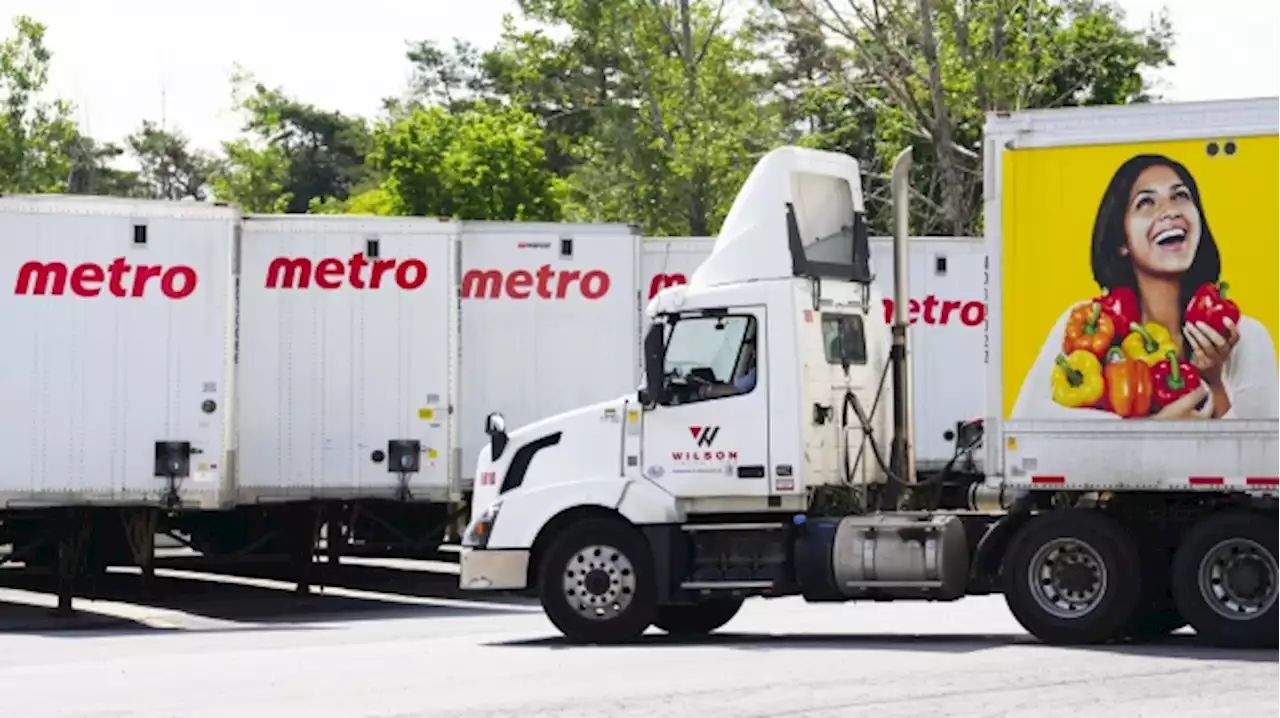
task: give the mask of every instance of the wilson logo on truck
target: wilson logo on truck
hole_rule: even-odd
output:
[[[168,299],[180,300],[190,296],[198,286],[198,275],[193,267],[185,265],[164,266],[143,264],[130,265],[124,257],[117,257],[106,265],[90,262],[81,263],[72,268],[60,261],[28,261],[18,269],[14,292],[18,295],[63,296],[69,291],[75,296],[85,298],[99,297],[104,293],[119,298],[142,298],[150,291],[158,291]]]

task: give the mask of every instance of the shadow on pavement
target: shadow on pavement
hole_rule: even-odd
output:
[[[744,634],[725,632],[697,638],[676,637],[660,633],[648,633],[628,646],[659,646],[673,649],[683,646],[704,648],[708,646],[757,651],[804,649],[825,650],[902,650],[941,653],[967,653],[995,648],[1017,646],[1037,647],[1047,650],[1093,651],[1124,655],[1256,663],[1277,662],[1280,658],[1276,649],[1250,650],[1220,649],[1200,644],[1194,635],[1174,635],[1160,641],[1140,644],[1117,644],[1071,647],[1047,647],[1026,634],[936,634],[930,635],[896,634]],[[485,645],[500,647],[539,647],[552,649],[595,648],[607,649],[613,647],[596,645],[576,646],[557,636],[537,639],[494,642]]]
[[[913,650],[948,653],[964,653],[1028,642],[1023,636],[1014,635],[943,634],[925,636],[909,635],[807,633],[803,634],[753,634],[722,632],[706,636],[690,638],[673,636],[661,633],[648,633],[628,646],[651,646],[667,648],[692,647],[721,647],[741,650],[762,651],[803,649],[826,650]],[[540,647],[556,649],[594,648],[607,649],[615,646],[589,644],[582,646],[569,643],[560,636],[546,638],[497,642],[487,645],[513,647]]]
[[[509,614],[519,609],[496,606],[489,608],[421,604],[326,594],[316,585],[309,594],[299,594],[285,589],[158,575],[147,585],[138,573],[105,573],[77,589],[77,599],[97,599],[130,604],[138,607],[138,614],[146,614],[146,607],[178,611],[199,617],[234,622],[287,624],[403,618],[472,616],[485,613]],[[79,623],[101,629],[113,620],[118,627],[131,626],[151,631],[160,630],[135,621],[82,611],[69,618],[55,617],[48,608],[0,603],[0,633],[31,623],[43,629],[72,628]],[[0,571],[0,588],[12,588],[47,594],[55,594],[55,581],[47,574],[10,569]],[[435,598],[421,581],[410,592],[397,587],[394,593],[421,598]],[[364,589],[392,592],[392,582],[388,579],[379,584],[381,589]],[[261,577],[282,581],[278,567],[274,574],[264,573]],[[10,621],[4,619],[11,606],[19,613]],[[221,569],[217,572],[226,575],[246,575]],[[344,587],[354,581],[343,580]]]
[[[43,635],[51,633],[66,634],[91,632],[100,633],[105,631],[117,634],[146,633],[163,633],[171,629],[156,628],[135,620],[88,611],[78,611],[70,617],[57,616],[53,608],[0,601],[0,634],[34,634]]]
[[[459,587],[457,574],[366,565],[342,564],[332,571],[324,563],[316,563],[316,582],[323,581],[324,585],[365,591],[373,591],[425,598],[437,598],[466,601],[474,603],[519,606],[537,606],[537,600],[508,594],[466,591]],[[157,567],[193,571],[204,571],[240,577],[292,581],[288,566],[278,563],[256,562],[216,563],[196,556],[157,561]],[[403,561],[408,566],[413,562]]]

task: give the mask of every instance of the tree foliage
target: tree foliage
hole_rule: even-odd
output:
[[[505,17],[500,40],[492,47],[415,40],[405,47],[411,77],[405,97],[387,100],[381,117],[363,118],[320,108],[240,73],[233,80],[233,96],[245,119],[241,135],[223,142],[216,157],[192,147],[179,131],[147,122],[122,143],[99,142],[78,132],[69,103],[39,100],[50,62],[42,24],[18,17],[14,36],[0,44],[0,191],[68,191],[129,196],[227,200],[255,212],[441,215],[478,219],[625,221],[652,235],[716,234],[743,179],[759,155],[783,143],[845,152],[860,159],[874,232],[888,231],[887,162],[904,147],[915,146],[921,158],[913,172],[913,232],[969,235],[981,231],[982,127],[988,112],[1019,109],[1140,102],[1156,99],[1143,73],[1171,63],[1172,31],[1164,15],[1137,29],[1110,0],[738,0],[731,7],[726,0],[519,0],[519,14]]]

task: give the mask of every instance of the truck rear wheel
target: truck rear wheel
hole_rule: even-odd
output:
[[[1140,553],[1137,542],[1113,520],[1097,512],[1073,510],[1046,514],[1033,519],[1013,538],[1003,564],[1006,602],[1014,616],[1025,629],[1042,642],[1053,645],[1092,644],[1112,639],[1133,623],[1142,597]]]
[[[1232,510],[1205,518],[1190,531],[1174,554],[1173,571],[1173,595],[1179,609],[1203,640],[1215,646],[1241,648],[1276,647],[1280,625],[1277,620],[1277,533],[1274,519],[1269,520],[1260,514]]]
[[[546,553],[540,568],[539,592],[542,605],[548,617],[569,641],[577,643],[618,643],[631,641],[638,637],[651,625],[656,609],[656,595],[651,553],[644,537],[632,527],[617,520],[591,519],[568,527],[555,538]]]
[[[658,607],[654,625],[665,632],[674,636],[685,636],[706,635],[726,625],[738,612],[743,604],[743,598],[726,597],[728,598],[716,598],[690,605],[669,605]]]

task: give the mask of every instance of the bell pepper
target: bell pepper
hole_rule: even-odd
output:
[[[1129,325],[1130,333],[1126,336],[1121,345],[1124,352],[1128,357],[1141,360],[1149,366],[1153,366],[1161,362],[1168,351],[1178,351],[1168,330],[1156,322],[1149,322],[1144,325],[1134,322]]]
[[[1056,358],[1051,378],[1052,384],[1052,398],[1057,404],[1072,408],[1092,408],[1097,406],[1104,393],[1104,383],[1101,363],[1098,357],[1087,349],[1078,349],[1067,355],[1059,354]]]
[[[1141,316],[1137,296],[1132,289],[1123,286],[1111,289],[1093,300],[1102,305],[1102,310],[1111,316],[1116,327],[1128,327],[1133,323],[1140,322]]]
[[[1098,301],[1077,306],[1069,315],[1062,352],[1069,355],[1076,350],[1086,350],[1101,360],[1110,347],[1115,336],[1115,325],[1110,315],[1102,312],[1102,306]]]
[[[1197,369],[1188,361],[1178,359],[1176,352],[1168,351],[1165,359],[1156,364],[1152,369],[1152,376],[1154,383],[1154,403],[1159,407],[1167,406],[1183,396],[1196,390],[1202,383]]]
[[[1229,285],[1224,282],[1202,284],[1193,295],[1186,308],[1183,320],[1188,323],[1203,322],[1225,337],[1230,335],[1224,321],[1228,319],[1238,324],[1240,316],[1240,310],[1234,302],[1225,297]]]
[[[1154,383],[1150,367],[1141,360],[1128,357],[1119,347],[1108,350],[1104,372],[1106,389],[1105,408],[1120,417],[1145,417],[1150,413],[1154,391]]]

